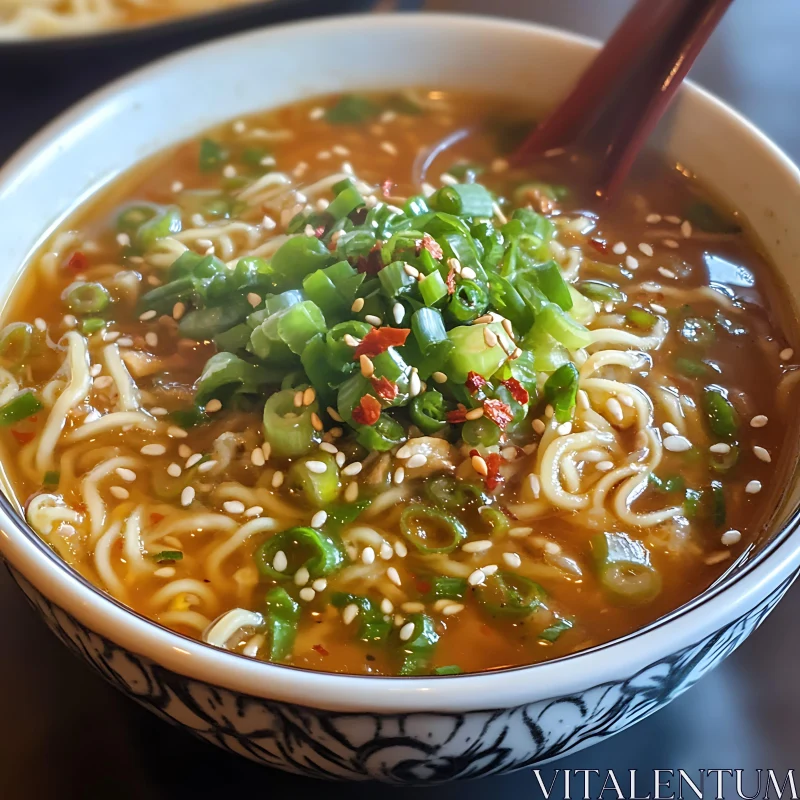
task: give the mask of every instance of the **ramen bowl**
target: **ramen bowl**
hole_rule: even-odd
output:
[[[746,551],[714,585],[694,600],[633,634],[577,654],[533,666],[458,676],[389,678],[322,673],[258,662],[170,632],[112,600],[67,566],[25,523],[13,501],[0,503],[0,548],[16,581],[58,637],[130,697],[205,740],[259,762],[312,777],[422,783],[497,774],[563,756],[621,731],[677,697],[734,650],[761,622],[790,587],[800,563],[797,473],[792,469],[773,514],[756,547]],[[7,295],[21,276],[19,270],[50,232],[93,192],[149,155],[221,121],[326,92],[387,89],[432,84],[447,89],[493,90],[500,86],[520,98],[546,108],[562,98],[596,49],[592,42],[535,26],[467,17],[427,16],[342,18],[255,32],[186,52],[137,73],[85,101],[36,137],[0,172],[0,252],[3,256],[3,293]],[[793,268],[800,256],[800,233],[794,223],[800,210],[800,173],[774,145],[734,112],[696,87],[686,86],[659,135],[658,147],[743,212],[778,271],[794,305],[800,294],[800,277]],[[359,61],[339,59],[342,39],[359,41]],[[514,82],[521,70],[542,80]],[[793,459],[797,443],[787,443]]]

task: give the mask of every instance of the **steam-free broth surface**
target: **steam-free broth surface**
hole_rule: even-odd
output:
[[[387,95],[326,97],[227,123],[140,166],[91,203],[36,256],[4,316],[9,326],[0,336],[4,465],[31,526],[79,573],[140,613],[187,635],[257,658],[319,670],[377,674],[457,674],[531,663],[579,651],[634,631],[697,596],[754,545],[778,500],[783,475],[793,466],[796,428],[787,406],[795,374],[791,344],[776,324],[772,271],[736,216],[709,201],[692,178],[655,156],[646,156],[616,203],[603,205],[591,194],[592,163],[559,150],[524,170],[509,165],[509,152],[534,113],[508,101],[431,90]],[[418,154],[464,125],[475,133],[438,158],[423,187],[415,182]]]

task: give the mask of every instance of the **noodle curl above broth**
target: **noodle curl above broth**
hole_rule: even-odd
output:
[[[696,597],[755,546],[780,497],[780,477],[793,466],[795,423],[787,411],[797,372],[773,307],[779,296],[768,264],[735,215],[710,202],[692,179],[652,154],[643,158],[620,200],[604,206],[589,192],[593,164],[582,155],[552,151],[532,167],[516,168],[507,159],[533,112],[497,98],[418,90],[392,94],[327,96],[226,124],[153,159],[122,179],[52,237],[21,281],[0,334],[0,425],[10,483],[31,527],[69,564],[108,594],[164,626],[252,658],[320,670],[387,675],[450,675],[532,663],[569,654],[630,633]],[[441,173],[416,186],[413,167],[419,153],[463,126],[476,131],[439,158]]]

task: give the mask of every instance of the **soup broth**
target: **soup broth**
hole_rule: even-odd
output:
[[[508,157],[534,112],[502,99],[422,90],[386,95],[325,97],[233,121],[158,156],[120,180],[57,233],[30,265],[4,316],[0,418],[10,483],[32,527],[60,556],[102,590],[162,625],[250,657],[319,670],[378,675],[451,674],[522,665],[562,656],[629,634],[694,598],[753,548],[779,498],[782,475],[793,466],[796,429],[786,404],[796,375],[791,346],[776,323],[771,269],[737,217],[710,201],[691,175],[653,155],[643,158],[618,201],[602,204],[592,193],[593,162],[581,154],[552,151],[531,167],[513,167]],[[421,185],[415,180],[421,153],[462,127],[474,132],[440,156]]]

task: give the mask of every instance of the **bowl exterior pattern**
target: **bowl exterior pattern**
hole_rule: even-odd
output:
[[[667,704],[730,654],[765,618],[792,584],[794,575],[776,588],[751,611],[695,644],[654,663],[624,680],[598,685],[577,694],[542,700],[509,709],[492,709],[459,713],[372,714],[331,712],[244,695],[179,675],[144,657],[131,653],[92,631],[50,601],[10,566],[13,578],[61,641],[89,662],[107,680],[159,716],[232,753],[243,755],[260,763],[315,778],[362,780],[372,779],[401,784],[418,784],[479,777],[535,765],[573,752],[619,732]]]

